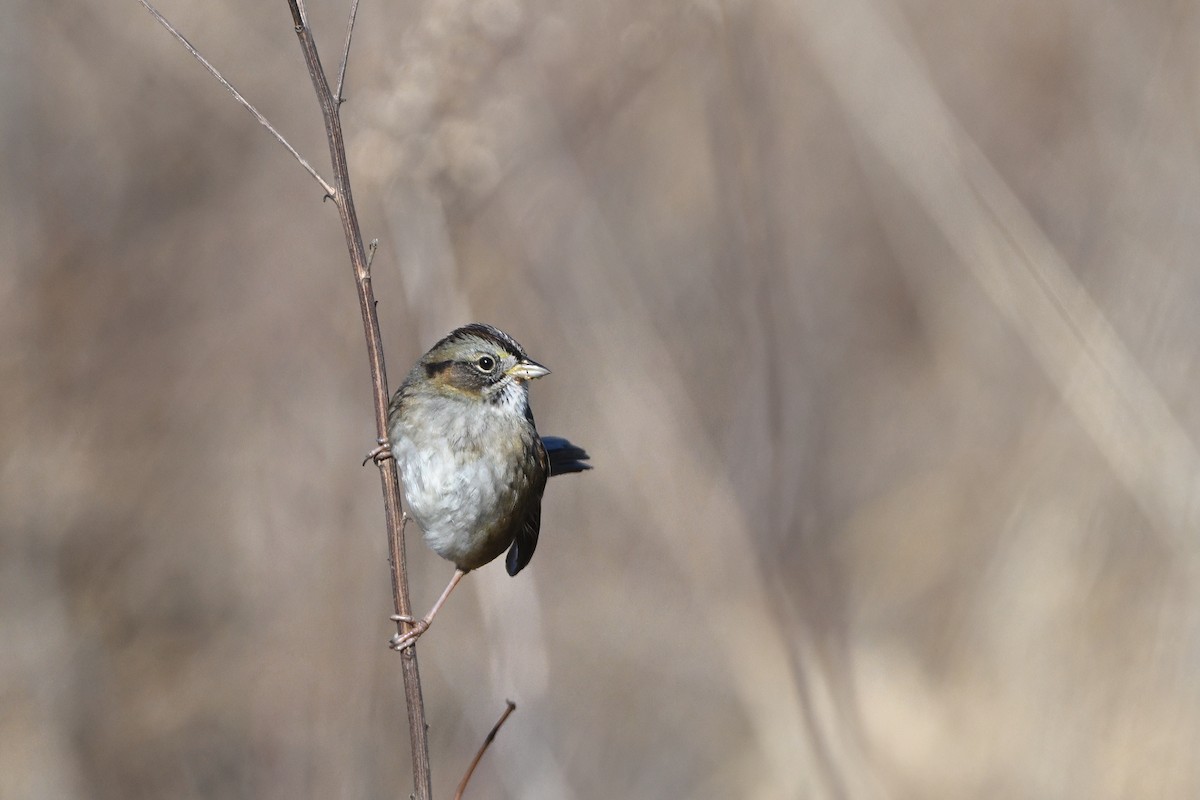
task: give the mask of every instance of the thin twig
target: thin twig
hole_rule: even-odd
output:
[[[377,429],[380,443],[386,442],[388,392],[380,329],[369,269],[370,265],[352,197],[344,137],[336,101],[324,72],[301,0],[287,0],[293,23],[321,109],[327,135],[336,188],[325,181],[241,94],[146,0],[138,1],[284,146],[322,187],[338,209],[352,264],[366,339]],[[415,799],[430,800],[432,795],[428,735],[415,647],[409,647],[400,656],[409,726]],[[406,520],[401,509],[399,482],[394,459],[377,459],[384,499],[394,605],[397,615],[411,616],[403,532]]]
[[[375,256],[377,252],[379,241],[377,237],[368,243],[368,251],[367,270],[369,274]]]
[[[454,800],[461,800],[472,775],[487,749],[496,736],[500,728],[515,709],[516,705],[510,700],[506,700],[507,707],[489,733],[465,773],[457,789]]]
[[[250,112],[261,125],[265,128],[286,148],[301,165],[321,186],[327,195],[336,199],[335,189],[326,181],[317,172],[251,103],[227,80],[219,72],[206,58],[202,56],[186,38],[147,0],[138,0],[153,15],[156,20],[184,46],[192,56],[198,60],[220,84],[226,88],[240,104]]]
[[[339,106],[343,103],[345,99],[342,94],[344,82],[351,46],[352,37],[355,23],[359,0],[353,0],[349,14],[345,40],[334,97]]]
[[[352,195],[342,127],[337,104],[321,63],[312,34],[306,23],[300,0],[288,0],[294,26],[322,112],[337,191],[337,206],[352,264],[367,346],[377,432],[381,442],[386,440],[389,397],[381,334],[366,252]],[[415,646],[399,654],[408,716],[415,796],[419,800],[431,800],[432,787],[427,728]],[[388,535],[394,608],[398,616],[411,616],[403,533],[404,519],[401,506],[399,482],[394,459],[377,459],[385,508],[385,522]]]

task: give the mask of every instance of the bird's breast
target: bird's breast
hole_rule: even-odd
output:
[[[472,414],[446,414],[443,409],[415,407],[393,423],[390,435],[410,514],[421,527],[428,545],[438,554],[464,568],[473,568],[496,558],[511,542],[518,522],[516,511],[529,484],[526,454],[536,434],[523,418],[517,426],[509,416],[498,414],[489,409],[475,407]]]

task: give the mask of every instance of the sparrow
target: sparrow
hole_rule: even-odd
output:
[[[425,541],[437,554],[455,564],[454,575],[428,614],[420,620],[396,615],[391,619],[411,625],[407,631],[393,637],[389,644],[396,651],[410,646],[422,635],[463,576],[507,552],[506,569],[513,577],[530,562],[539,540],[542,495],[549,476],[590,470],[587,453],[564,438],[539,436],[529,404],[528,382],[549,374],[550,370],[529,358],[522,346],[507,334],[490,325],[473,323],[450,332],[417,361],[389,402],[388,441],[380,446],[395,459],[404,490],[408,514],[421,527]]]

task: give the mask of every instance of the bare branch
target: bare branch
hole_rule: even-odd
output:
[[[253,105],[228,81],[220,73],[204,56],[200,54],[188,40],[147,0],[138,0],[165,29],[181,42],[188,52],[202,64],[218,82],[228,90],[238,102],[250,112],[262,126],[268,130],[293,156],[301,165],[321,186],[328,195],[336,200],[338,196],[335,189],[317,173],[314,169]]]
[[[289,7],[292,11],[293,15],[294,23],[297,29],[303,28],[308,29],[308,18],[304,0],[297,0],[295,3],[289,2]]]
[[[465,773],[457,789],[454,800],[461,800],[472,774],[481,760],[485,752],[496,736],[500,728],[515,709],[516,705],[510,700],[506,700],[507,707],[489,733]]]
[[[387,447],[387,411],[389,399],[379,323],[370,275],[370,258],[364,245],[351,190],[344,136],[338,110],[342,85],[357,5],[354,0],[338,83],[339,98],[332,92],[318,54],[301,0],[287,0],[293,23],[322,112],[336,185],[327,183],[275,129],[165,18],[148,0],[138,1],[284,146],[322,187],[338,209],[353,269],[366,340],[380,448],[372,452],[380,472],[388,539],[394,604],[397,616],[411,615],[403,534],[406,520],[401,507],[399,482],[394,460],[382,456]],[[415,800],[431,800],[432,787],[427,728],[415,647],[408,647],[400,657],[408,717]],[[370,253],[373,258],[376,244],[372,242]]]
[[[352,37],[358,8],[359,0],[353,0],[350,9],[343,52],[340,64],[334,96],[335,100],[339,106],[344,102],[343,91],[344,80],[350,53]]]
[[[350,256],[365,334],[377,431],[381,445],[387,440],[388,390],[380,328],[369,269],[369,261],[353,199],[338,102],[331,90],[300,0],[287,0],[294,26],[322,113],[336,186],[337,206]],[[403,532],[405,519],[401,507],[399,482],[394,459],[378,458],[376,462],[379,468],[389,546],[389,554],[395,614],[402,617],[411,616]],[[409,647],[399,656],[408,716],[415,796],[419,800],[431,800],[432,787],[427,728],[415,647]]]

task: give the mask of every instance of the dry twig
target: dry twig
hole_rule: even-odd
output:
[[[344,101],[343,90],[344,80],[348,63],[354,27],[358,10],[359,0],[352,0],[347,26],[346,34],[334,97],[339,107]]]
[[[388,392],[381,337],[370,273],[370,265],[353,202],[343,134],[339,113],[341,94],[358,2],[354,0],[351,9],[336,91],[331,90],[300,0],[288,0],[294,26],[321,109],[326,130],[334,176],[333,185],[323,179],[286,140],[147,0],[138,1],[290,152],[322,187],[337,207],[351,259],[365,333],[373,392],[377,432],[381,442],[386,441]],[[430,800],[432,793],[427,731],[415,648],[408,648],[400,655],[408,715],[414,778],[414,796],[420,800]],[[389,544],[394,607],[397,615],[411,615],[403,536],[404,521],[401,508],[399,482],[393,460],[375,459],[380,471]]]
[[[138,0],[164,28],[175,37],[202,66],[224,87],[228,90],[238,103],[248,110],[263,127],[267,129],[276,140],[286,148],[301,165],[322,187],[328,196],[333,196],[335,190],[295,149],[249,101],[201,54],[195,48],[148,0]]]
[[[461,800],[468,783],[485,752],[496,736],[500,728],[515,709],[516,705],[510,700],[506,700],[507,707],[486,737],[480,748],[467,769],[457,789],[454,800]]]

